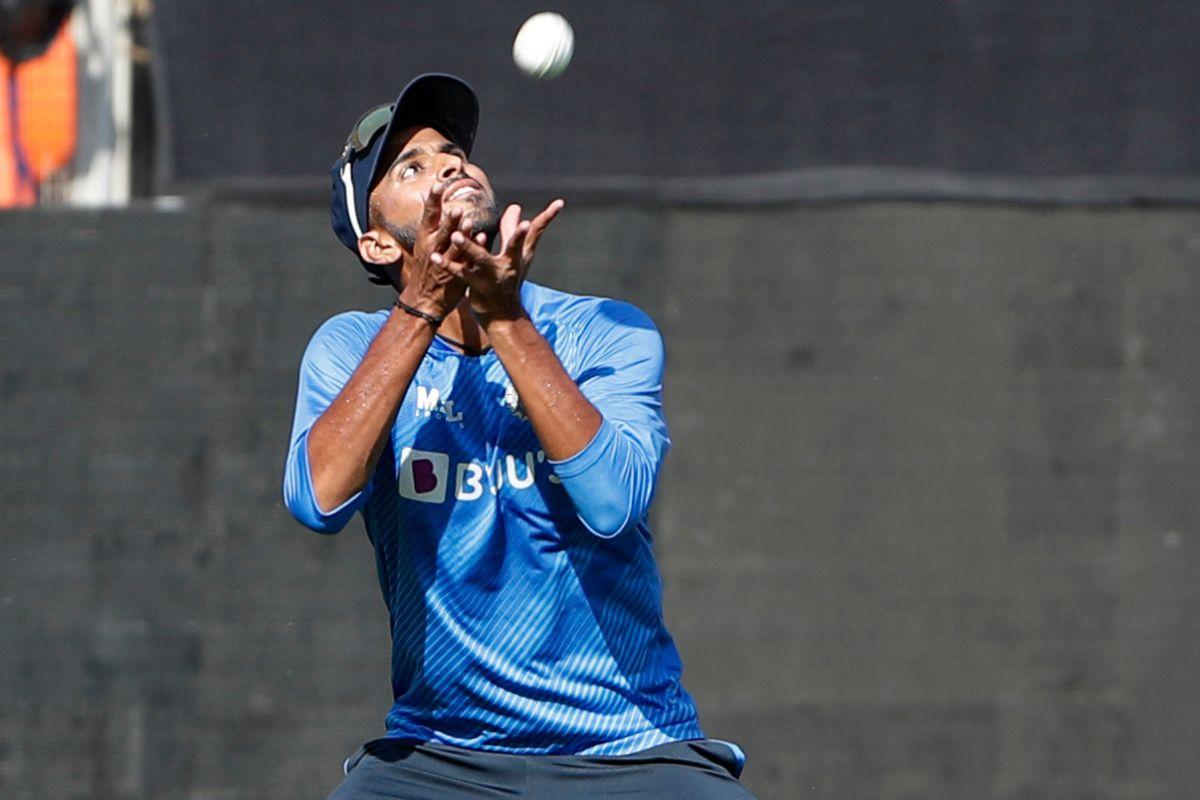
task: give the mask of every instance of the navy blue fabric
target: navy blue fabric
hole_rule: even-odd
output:
[[[586,800],[590,798],[643,797],[659,800],[754,800],[753,796],[737,779],[741,770],[740,753],[725,743],[709,740],[669,743],[625,756],[527,756],[487,753],[444,745],[381,739],[368,742],[345,762],[346,777],[328,800],[467,800],[490,798],[527,798],[531,800]]]

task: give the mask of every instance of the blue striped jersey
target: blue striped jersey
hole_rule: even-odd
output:
[[[375,552],[379,583],[390,615],[394,704],[386,718],[387,736],[519,754],[626,754],[671,741],[703,738],[694,704],[680,683],[681,661],[662,619],[660,582],[646,519],[658,469],[669,443],[661,402],[663,343],[650,318],[626,302],[568,294],[526,282],[522,291],[527,314],[604,421],[592,441],[581,452],[559,463],[546,457],[495,352],[471,358],[436,337],[410,384],[373,477],[359,493],[334,510],[319,509],[313,495],[306,446],[308,430],[349,379],[391,311],[341,313],[320,326],[304,353],[284,481],[284,502],[295,517],[317,532],[335,533],[358,511]]]

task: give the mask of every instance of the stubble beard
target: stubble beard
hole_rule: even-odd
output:
[[[470,233],[472,237],[476,236],[480,233],[485,233],[489,247],[498,230],[499,222],[499,212],[494,196],[490,194],[485,195],[481,191],[479,194],[470,196],[466,201],[470,208],[464,209],[464,213],[469,215],[470,223]]]
[[[466,203],[471,207],[463,210],[470,218],[470,231],[472,238],[482,232],[486,235],[489,248],[498,230],[499,224],[499,212],[494,196],[489,194],[485,197],[471,196]],[[417,231],[416,226],[400,225],[385,219],[383,227],[411,253],[415,247]],[[443,215],[448,210],[443,207]]]

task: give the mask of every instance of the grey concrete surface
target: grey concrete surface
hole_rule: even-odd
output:
[[[1022,209],[980,205],[862,204],[746,211],[570,206],[543,241],[535,277],[560,288],[626,297],[655,316],[668,342],[667,406],[673,439],[654,514],[668,617],[709,734],[741,742],[751,756],[745,780],[763,798],[927,800],[1182,800],[1194,794],[1200,733],[1200,482],[1200,210]],[[338,782],[341,758],[380,731],[389,701],[387,628],[369,547],[357,521],[336,538],[308,534],[281,509],[279,486],[300,352],[313,329],[332,312],[387,304],[328,231],[326,211],[215,204],[176,212],[0,214],[0,795],[9,800],[44,798],[238,800],[321,798]]]

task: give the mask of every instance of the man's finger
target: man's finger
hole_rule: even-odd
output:
[[[506,254],[510,262],[517,269],[518,280],[524,280],[531,260],[526,257],[526,239],[530,231],[531,223],[522,220]]]
[[[445,263],[445,269],[454,276],[466,283],[468,287],[474,286],[481,290],[485,290],[489,283],[489,278],[474,265],[468,262],[458,261],[450,261]]]
[[[427,231],[432,231],[436,228],[442,217],[442,199],[443,185],[439,183],[432,187],[426,198],[424,208],[422,219],[422,226]]]
[[[448,236],[448,246],[444,251],[443,255],[445,260],[453,262],[461,261],[462,255],[460,248]],[[470,218],[464,215],[457,226],[457,231],[464,234],[469,234],[470,230]],[[436,263],[443,263],[439,259]]]
[[[538,240],[548,225],[555,218],[565,205],[565,201],[559,198],[554,200],[540,213],[532,220],[530,231],[526,239],[526,250],[531,253],[536,246]]]
[[[515,233],[504,251],[504,255],[508,257],[514,264],[520,264],[523,258],[525,242],[526,238],[530,231],[531,225],[528,221],[523,221],[519,223]]]
[[[482,245],[460,232],[455,232],[452,236],[451,241],[453,246],[457,247],[465,261],[495,269],[497,259]]]
[[[432,251],[439,252],[445,250],[454,231],[461,227],[463,220],[462,210],[457,208],[451,208],[441,219],[434,237]]]
[[[500,243],[500,250],[503,252],[515,231],[520,220],[521,207],[516,204],[511,204],[505,210],[501,218],[499,228],[501,236]]]

